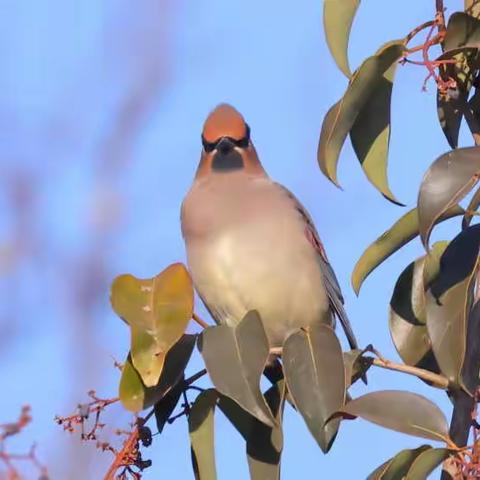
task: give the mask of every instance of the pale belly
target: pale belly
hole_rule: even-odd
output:
[[[256,309],[260,314],[271,346],[281,346],[287,335],[295,329],[307,326],[317,322],[332,323],[332,318],[315,251],[305,238],[301,225],[288,225],[289,219],[284,218],[278,224],[259,222],[255,225],[230,229],[227,233],[218,232],[207,239],[195,240],[187,243],[187,252],[189,267],[197,290],[217,322],[235,326],[249,310]],[[297,222],[296,217],[292,217],[291,222]],[[298,231],[292,235],[291,232],[298,227]],[[286,227],[291,234],[285,235]]]

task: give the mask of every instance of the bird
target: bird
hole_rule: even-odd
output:
[[[255,310],[259,313],[271,349],[280,348],[292,332],[321,323],[335,327],[335,317],[340,320],[351,348],[355,349],[358,345],[346,312],[342,292],[312,219],[304,207],[289,190],[269,177],[260,161],[250,135],[250,128],[240,113],[231,105],[223,103],[210,112],[203,126],[201,156],[193,182],[181,205],[181,227],[186,249],[187,264],[195,289],[212,317],[217,324],[235,327],[249,311]]]

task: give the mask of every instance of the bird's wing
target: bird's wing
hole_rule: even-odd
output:
[[[301,216],[305,224],[305,233],[306,237],[318,254],[319,265],[323,275],[325,287],[330,303],[330,307],[339,319],[345,332],[348,341],[352,349],[358,348],[358,344],[346,312],[343,305],[344,300],[339,283],[326,255],[325,251],[311,217],[304,207],[292,193],[282,185],[276,184],[283,189],[293,202],[296,209]]]

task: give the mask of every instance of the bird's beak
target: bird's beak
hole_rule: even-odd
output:
[[[235,148],[235,144],[229,139],[227,137],[223,137],[217,145],[215,149],[223,155],[225,155],[229,153]]]

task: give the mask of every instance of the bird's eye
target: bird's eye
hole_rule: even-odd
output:
[[[213,151],[216,147],[218,143],[219,142],[209,142],[202,136],[202,143],[204,150],[208,153]]]
[[[247,148],[249,144],[250,140],[250,128],[248,124],[245,124],[246,129],[246,133],[244,137],[241,139],[235,142],[236,146],[240,147],[241,148]]]

